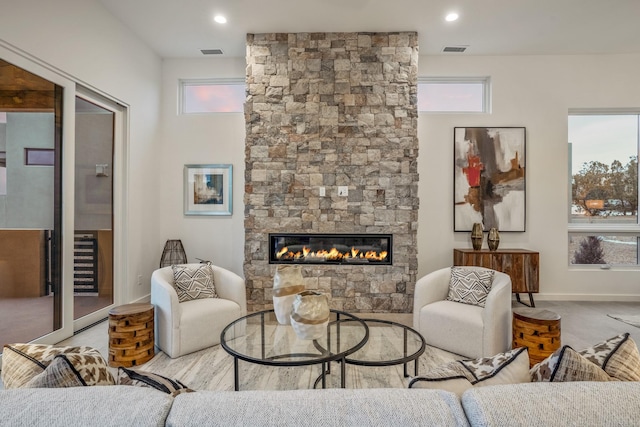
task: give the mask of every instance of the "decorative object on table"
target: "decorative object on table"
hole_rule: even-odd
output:
[[[488,234],[487,239],[488,246],[490,251],[496,251],[498,248],[500,240],[500,235],[498,229],[494,227],[493,227],[489,230]]]
[[[280,324],[286,325],[290,324],[290,319],[292,312],[293,303],[297,294],[305,290],[303,282],[303,278],[300,265],[277,265],[276,271],[274,275],[273,298],[274,311],[277,319]]]
[[[161,256],[160,264],[160,268],[165,267],[172,265],[187,264],[187,258],[186,253],[182,244],[180,240],[168,240],[165,244],[163,252]]]
[[[473,223],[481,222],[488,228],[496,227],[503,231],[525,231],[525,127],[519,127],[455,127],[454,132],[454,231],[469,231]]]
[[[482,246],[482,242],[484,239],[482,223],[474,223],[472,227],[471,235],[472,245],[474,250],[480,250]]]
[[[232,215],[232,165],[228,164],[197,165],[193,164],[184,166],[184,215]]]
[[[295,296],[292,309],[291,320],[293,328],[299,338],[309,340],[318,339],[326,334],[330,311],[328,303],[328,299],[327,295],[313,291],[304,291]]]

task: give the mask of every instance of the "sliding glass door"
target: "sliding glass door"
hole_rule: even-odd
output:
[[[0,58],[0,346],[11,342],[27,342],[63,329],[62,206],[62,181],[63,101],[64,87]]]

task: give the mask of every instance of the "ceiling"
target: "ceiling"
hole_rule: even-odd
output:
[[[430,55],[441,54],[444,46],[469,46],[464,53],[446,53],[446,55],[502,55],[640,53],[640,0],[365,0],[99,0],[110,12],[132,30],[163,58],[202,57],[201,49],[222,49],[225,57],[245,57],[245,33],[286,32],[355,32],[418,31],[420,53]],[[454,10],[460,14],[459,20],[452,23],[444,22],[444,14]],[[215,14],[224,14],[229,21],[225,25],[212,22]]]

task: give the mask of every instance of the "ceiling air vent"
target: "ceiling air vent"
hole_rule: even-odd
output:
[[[469,47],[467,46],[445,46],[442,51],[443,52],[447,53],[449,52],[460,53],[465,52],[465,50]]]
[[[202,49],[201,52],[205,55],[222,55],[223,53],[224,52],[220,49]]]

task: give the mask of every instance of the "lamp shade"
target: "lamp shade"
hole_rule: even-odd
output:
[[[167,240],[164,247],[160,262],[160,268],[172,265],[185,264],[187,263],[187,257],[183,246],[180,240]]]

